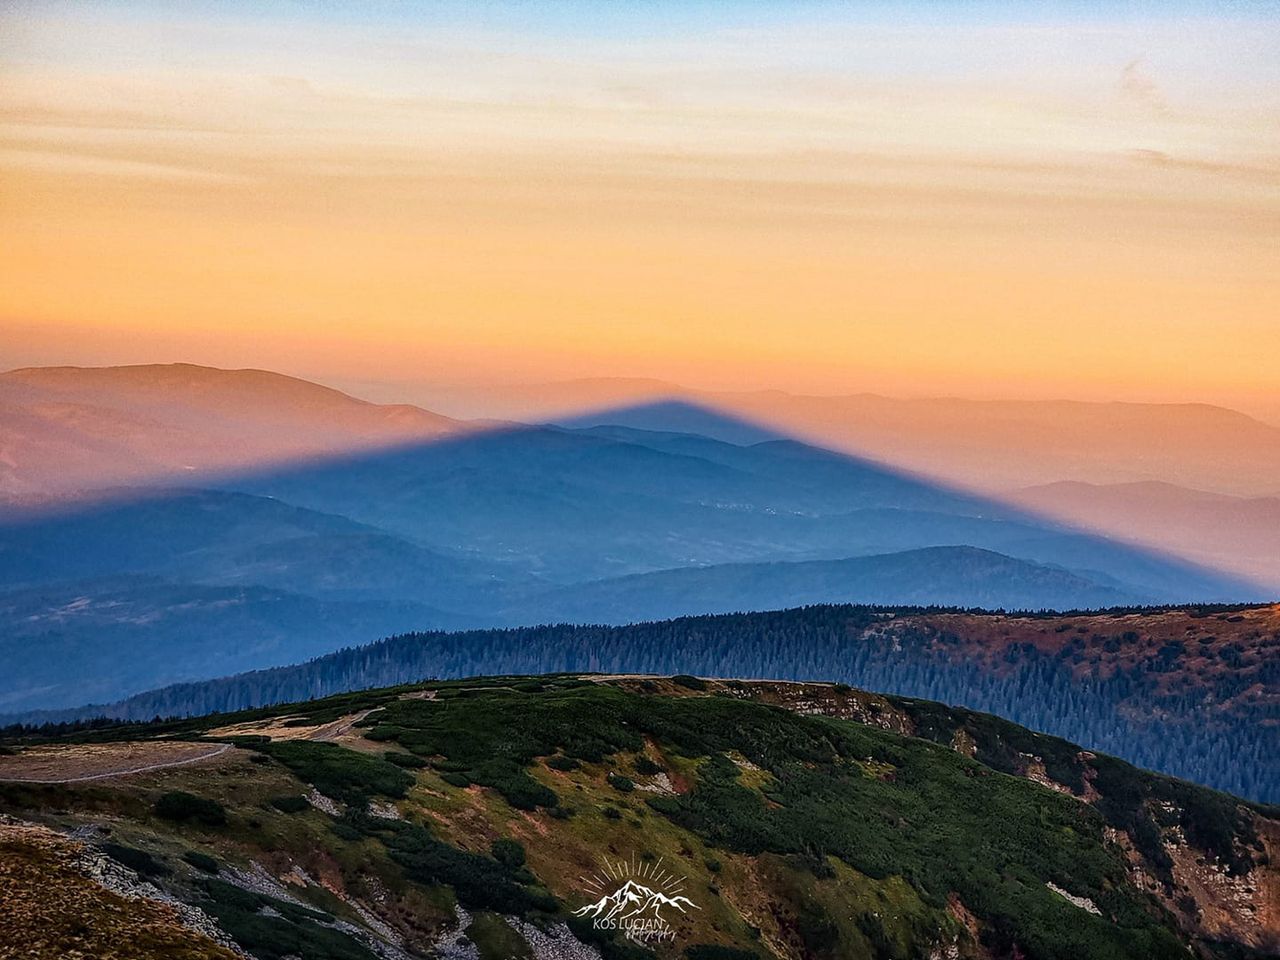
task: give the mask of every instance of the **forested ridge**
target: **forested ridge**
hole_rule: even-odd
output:
[[[1195,608],[1009,617],[968,612],[858,606],[817,606],[776,612],[697,617],[617,627],[561,625],[497,630],[412,633],[340,651],[302,664],[161,689],[111,705],[22,718],[29,722],[81,720],[101,715],[133,719],[225,712],[261,705],[308,700],[338,692],[444,677],[562,672],[691,674],[722,677],[830,680],[881,692],[935,700],[991,713],[1153,769],[1268,803],[1280,799],[1280,773],[1275,762],[1278,633],[1263,629],[1277,608]],[[1157,631],[1200,629],[1215,630],[1213,644],[1161,641]],[[1215,634],[1233,631],[1252,645]],[[1046,636],[1058,649],[1043,649]]]

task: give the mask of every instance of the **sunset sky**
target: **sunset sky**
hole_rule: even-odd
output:
[[[1264,3],[850,4],[747,2],[432,4],[240,3],[9,3],[0,12],[0,366],[176,361],[263,367],[331,381],[531,380],[589,376],[649,376],[710,388],[772,387],[809,392],[1212,401],[1280,419],[1280,7]]]

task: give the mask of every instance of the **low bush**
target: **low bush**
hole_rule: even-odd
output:
[[[510,870],[517,870],[525,865],[526,859],[526,853],[523,845],[517,841],[506,838],[500,838],[493,841],[491,848],[491,854],[496,861]]]
[[[156,802],[153,810],[161,818],[177,822],[195,822],[208,826],[221,826],[226,824],[226,811],[218,802],[183,791],[174,791],[163,794]]]
[[[412,769],[420,769],[427,766],[427,762],[423,759],[413,754],[396,751],[388,751],[383,754],[384,759],[391,763],[403,768]]]
[[[634,791],[635,787],[634,783],[630,778],[610,772],[607,779],[610,785],[620,792],[627,793]]]
[[[173,871],[166,865],[158,860],[150,853],[146,851],[114,843],[105,843],[101,848],[111,859],[133,870],[143,877],[157,877],[169,874]]]
[[[700,678],[688,675],[676,675],[671,678],[673,683],[690,690],[699,691],[706,691],[708,684]]]
[[[304,795],[286,795],[273,798],[270,801],[271,806],[284,813],[298,813],[310,808],[311,804]]]
[[[354,805],[363,806],[374,793],[395,798],[403,797],[413,782],[413,776],[400,767],[383,759],[360,753],[329,743],[302,741],[286,741],[264,745],[259,748],[284,764],[301,779],[310,783],[324,794]]]
[[[201,871],[206,873],[216,875],[221,871],[218,862],[212,857],[199,851],[191,850],[183,854],[182,859],[187,863]]]

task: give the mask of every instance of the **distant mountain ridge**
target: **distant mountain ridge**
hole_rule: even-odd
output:
[[[626,623],[683,616],[768,610],[786,606],[828,603],[875,603],[898,605],[976,606],[991,609],[1027,610],[1127,606],[1151,602],[1152,598],[1102,585],[1065,570],[1019,560],[992,551],[966,546],[939,546],[864,557],[783,563],[729,564],[662,571],[576,585],[528,601],[521,612],[539,622]]]
[[[44,449],[62,484],[93,482],[95,492],[75,498],[54,483],[40,511],[0,504],[0,653],[11,665],[0,685],[0,701],[15,710],[67,706],[231,671],[282,665],[341,646],[407,630],[518,625],[563,620],[615,623],[699,613],[780,608],[804,603],[862,601],[1030,609],[1266,599],[1268,591],[1255,583],[1101,536],[871,460],[819,448],[716,410],[682,406],[615,412],[618,423],[579,427],[464,424],[411,408],[381,406],[277,374],[173,365],[88,371],[62,368],[0,375],[0,404],[48,418],[52,409],[67,411],[66,449],[43,448],[21,419],[1,420],[3,476],[17,483],[40,480],[23,454]],[[657,413],[706,433],[643,429],[633,424]],[[99,432],[103,414],[83,401],[111,396],[119,432]],[[33,652],[57,651],[56,666]]]
[[[530,422],[548,420],[582,426],[611,422],[614,410],[639,408],[647,414],[629,418],[628,425],[659,431],[680,428],[679,404],[705,407],[811,443],[886,462],[943,481],[989,493],[1064,480],[1109,483],[1155,480],[1242,496],[1280,496],[1280,427],[1225,407],[1202,403],[1158,403],[1058,400],[979,400],[949,397],[897,398],[868,393],[828,396],[805,395],[776,390],[744,391],[695,389],[664,381],[597,378],[455,394],[426,386],[419,393],[441,409],[466,409],[471,416],[498,416]]]
[[[62,367],[20,368],[0,375],[0,497],[46,498],[108,486],[187,478],[196,473],[251,468],[300,457],[331,454],[444,436],[467,428],[462,422],[406,404],[378,405],[318,384],[263,370],[223,370],[184,363],[97,368]]]
[[[1280,497],[1245,498],[1180,487],[1156,481],[1103,485],[1063,481],[1014,491],[1002,499],[1079,527],[1117,536],[1243,576],[1280,591]]]

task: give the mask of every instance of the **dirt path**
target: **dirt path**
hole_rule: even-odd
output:
[[[193,756],[189,756],[153,763],[122,768],[112,768],[78,776],[59,777],[3,776],[3,767],[0,767],[0,781],[15,783],[46,784],[64,784],[77,783],[130,775],[196,763],[220,756],[233,748],[233,744],[218,744],[210,751]]]
[[[312,731],[305,739],[317,742],[326,742],[335,740],[349,733],[356,726],[354,725],[382,707],[374,707],[352,715],[345,717]]]

